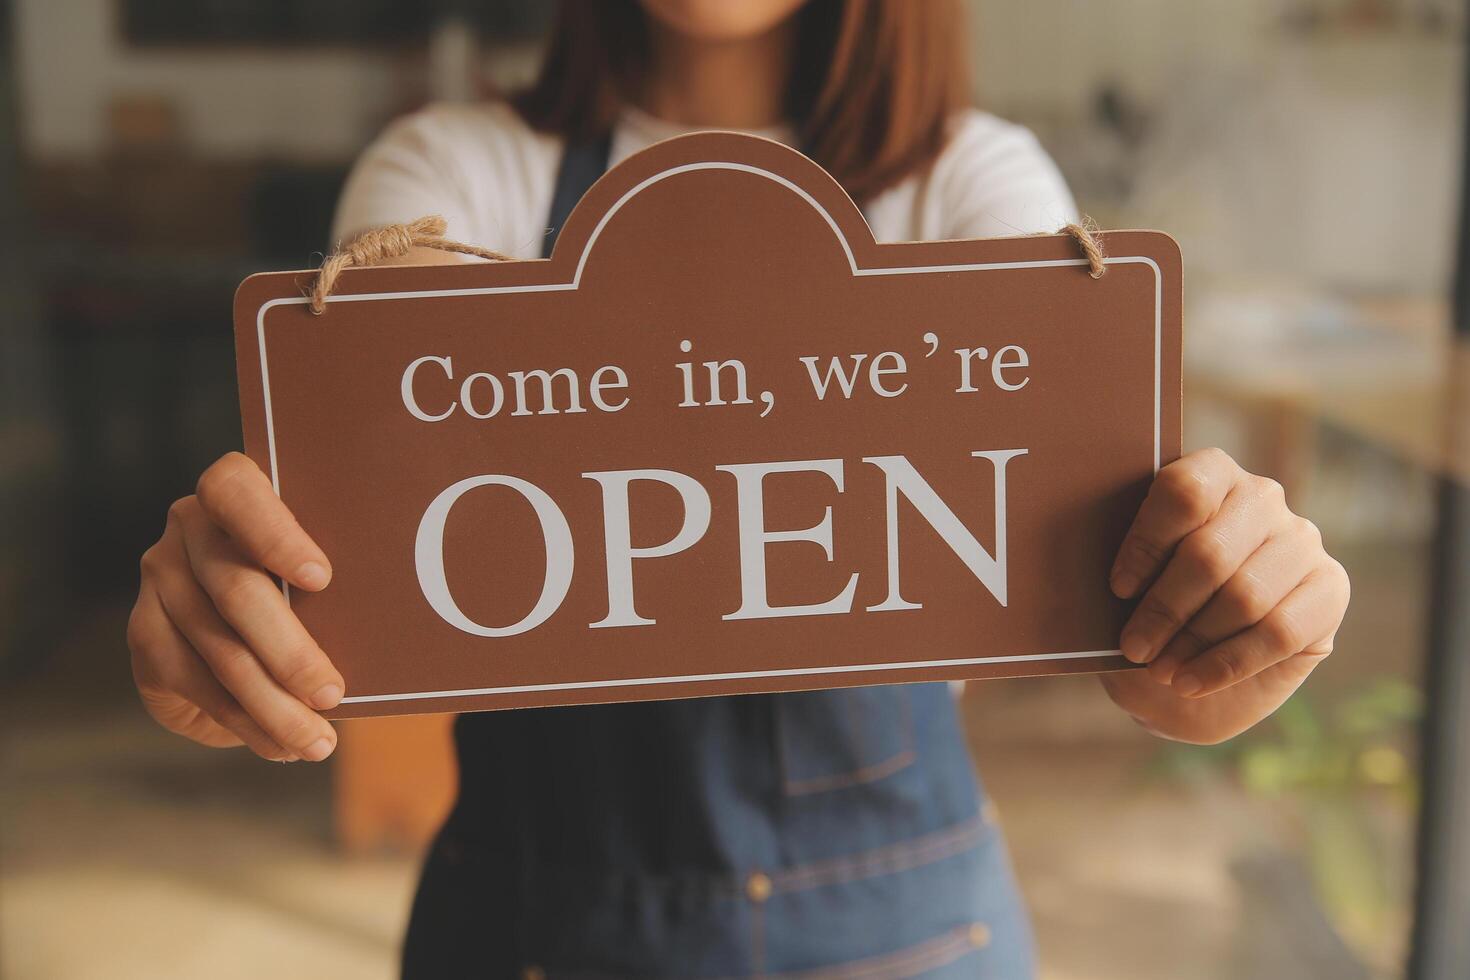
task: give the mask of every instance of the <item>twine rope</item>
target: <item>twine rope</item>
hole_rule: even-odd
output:
[[[341,273],[349,267],[365,267],[405,255],[414,247],[419,247],[470,255],[493,261],[513,261],[513,256],[442,237],[448,225],[442,216],[429,215],[405,224],[393,224],[370,230],[341,246],[324,260],[309,295],[309,305],[313,314],[321,315]]]
[[[493,261],[514,261],[513,256],[444,238],[447,223],[442,216],[429,215],[405,224],[393,224],[370,230],[337,249],[323,261],[309,294],[309,308],[314,315],[325,313],[326,303],[343,271],[353,267],[365,267],[406,255],[414,246],[470,255]],[[1100,279],[1106,272],[1104,251],[1095,234],[1095,227],[1089,219],[1086,224],[1070,223],[1060,231],[1072,237],[1087,260],[1092,279]]]
[[[1096,237],[1097,225],[1089,218],[1085,218],[1083,223],[1069,223],[1060,231],[1071,236],[1088,261],[1090,274],[1093,279],[1101,279],[1106,272],[1105,255],[1102,245]]]

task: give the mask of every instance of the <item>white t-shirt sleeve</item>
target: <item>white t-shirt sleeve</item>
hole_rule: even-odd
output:
[[[333,227],[334,242],[344,240],[373,227],[405,222],[431,214],[443,215],[447,223],[446,237],[523,257],[539,257],[560,148],[558,139],[532,131],[503,102],[468,105],[433,105],[394,122],[366,149],[353,167],[339,200]]]
[[[1077,218],[1076,205],[1058,168],[1029,130],[978,110],[967,110],[955,117],[949,142],[926,174],[879,196],[865,210],[878,240],[939,240],[1008,237],[1055,231]]]
[[[979,111],[969,111],[958,119],[952,139],[936,163],[931,175],[934,197],[945,202],[942,224],[936,237],[944,239],[1006,237],[1056,231],[1077,219],[1077,206],[1058,168],[1030,130]]]

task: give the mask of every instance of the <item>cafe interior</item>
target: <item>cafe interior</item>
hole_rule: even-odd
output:
[[[1353,578],[1353,601],[1332,656],[1272,719],[1220,746],[1194,747],[1153,738],[1112,707],[1086,675],[972,682],[960,702],[972,751],[1007,833],[1046,980],[1390,980],[1470,976],[1470,380],[1470,247],[1466,233],[1466,9],[1459,0],[967,0],[977,104],[1032,129],[1063,171],[1082,210],[1103,228],[1162,228],[1180,242],[1185,264],[1184,449],[1219,446],[1284,485],[1293,508],[1313,520]],[[448,715],[347,721],[328,765],[271,766],[242,751],[210,751],[164,732],[139,707],[123,634],[143,553],[168,509],[212,459],[241,445],[230,301],[246,275],[319,264],[346,169],[387,122],[430,102],[479,100],[523,84],[536,69],[551,6],[531,0],[221,0],[0,0],[0,753],[0,976],[20,978],[245,977],[392,977],[421,857],[455,793]]]

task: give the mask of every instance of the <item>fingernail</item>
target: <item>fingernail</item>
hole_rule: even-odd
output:
[[[1151,660],[1149,648],[1147,643],[1138,633],[1125,632],[1120,641],[1120,648],[1125,658],[1135,663],[1146,663]]]
[[[312,699],[315,707],[324,710],[337,706],[341,701],[344,692],[341,686],[334,684],[328,684],[321,687],[315,694]]]
[[[1130,598],[1138,588],[1139,582],[1137,576],[1130,572],[1124,570],[1120,570],[1113,573],[1111,577],[1111,588],[1119,598]]]
[[[325,588],[330,579],[330,573],[325,566],[317,562],[307,562],[298,568],[295,578],[298,584],[307,589],[315,591]]]
[[[322,761],[330,755],[334,747],[330,739],[323,737],[315,741],[302,752],[302,756],[309,761],[316,762]]]
[[[1172,686],[1176,693],[1184,697],[1192,697],[1199,693],[1203,686],[1202,682],[1192,674],[1180,674],[1173,679]]]
[[[1159,657],[1155,657],[1146,668],[1152,678],[1161,685],[1170,686],[1178,669],[1178,660],[1165,660]]]

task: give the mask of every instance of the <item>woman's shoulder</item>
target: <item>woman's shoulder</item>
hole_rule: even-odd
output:
[[[535,246],[539,239],[533,232],[542,222],[561,149],[560,137],[535,130],[504,100],[473,103],[432,103],[392,121],[358,159],[339,207],[337,230],[339,234],[386,222],[411,220],[410,211],[435,210],[449,218],[449,235],[517,254]]]
[[[394,145],[424,153],[439,160],[474,159],[485,161],[524,159],[554,159],[560,154],[560,137],[534,130],[509,103],[499,100],[470,103],[431,103],[394,121],[383,132],[377,144]]]
[[[922,210],[917,221],[918,238],[964,238],[997,237],[1053,231],[1076,218],[1076,207],[1063,175],[1034,133],[1028,128],[974,107],[951,116],[947,143],[926,174],[914,182],[914,206]]]
[[[390,124],[384,134],[399,131],[411,131],[452,139],[470,136],[517,142],[525,142],[552,138],[536,131],[527,123],[510,103],[502,99],[489,99],[473,102],[431,102],[400,117]]]
[[[969,153],[983,152],[993,156],[1031,154],[1045,157],[1046,153],[1033,131],[1028,128],[976,107],[968,107],[955,112],[949,119],[949,138],[941,157],[952,157]]]

